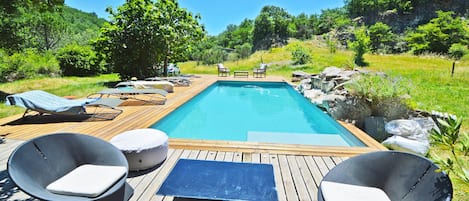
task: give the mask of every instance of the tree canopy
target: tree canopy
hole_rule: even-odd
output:
[[[452,44],[459,43],[465,45],[469,45],[469,25],[459,17],[453,18],[454,12],[447,12],[437,11],[438,17],[433,19],[428,23],[420,26],[414,31],[408,33],[406,38],[412,51],[417,54],[425,52],[429,52],[440,53],[446,54],[451,46]]]
[[[119,73],[121,78],[126,79],[133,77],[143,78],[157,75],[157,69],[162,68],[166,71],[165,67],[170,62],[182,61],[188,58],[188,54],[193,48],[193,44],[197,41],[202,39],[204,35],[204,29],[198,22],[199,17],[194,15],[179,6],[176,0],[159,0],[155,2],[148,0],[129,0],[116,10],[108,9],[112,17],[111,22],[105,24],[101,31],[100,36],[95,43],[95,46],[98,51],[106,55],[107,61],[114,66],[114,70]]]
[[[268,49],[273,46],[280,46],[286,44],[289,36],[289,25],[292,21],[291,15],[282,8],[274,6],[266,6],[262,8],[262,9],[260,14],[256,17],[254,24],[253,37],[253,46],[254,50],[264,50]]]

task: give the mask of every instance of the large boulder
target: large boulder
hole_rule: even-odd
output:
[[[401,100],[401,99],[396,98],[394,99],[388,99],[376,102],[376,103],[371,104],[372,114],[374,116],[380,116],[384,117],[387,121],[398,119],[407,118],[410,110],[407,105],[403,104]]]
[[[328,112],[330,113],[332,117],[339,120],[350,121],[355,121],[355,125],[359,127],[363,127],[364,122],[365,118],[371,116],[371,109],[366,101],[358,98],[349,96],[344,99],[339,99],[327,103],[328,108]]]

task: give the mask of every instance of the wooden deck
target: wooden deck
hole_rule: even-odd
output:
[[[166,161],[158,168],[136,175],[131,173],[127,181],[134,189],[134,194],[130,200],[135,201],[169,201],[175,199],[172,197],[157,195],[156,193],[160,186],[172,169],[178,159],[182,158],[204,160],[229,161],[251,163],[259,163],[272,164],[274,169],[274,174],[278,197],[280,201],[313,200],[317,200],[317,192],[318,186],[324,175],[333,167],[337,164],[346,159],[346,157],[320,156],[291,155],[283,154],[276,154],[252,152],[232,152],[182,149],[170,149]],[[17,189],[7,175],[6,164],[8,157],[13,149],[23,142],[16,140],[7,140],[5,144],[0,144],[0,200],[31,200],[29,196]]]
[[[140,176],[129,177],[128,182],[136,189],[132,200],[174,200],[170,197],[163,197],[155,194],[157,190],[179,158],[187,158],[205,160],[216,160],[261,163],[269,163],[274,166],[275,176],[279,200],[316,200],[317,187],[323,175],[338,163],[348,157],[367,152],[386,149],[362,131],[348,124],[341,123],[368,146],[366,147],[334,147],[278,144],[247,142],[215,141],[170,139],[170,151],[167,159],[161,167]],[[0,135],[6,136],[7,142],[0,145],[0,200],[24,200],[30,197],[17,190],[7,176],[6,169],[7,158],[13,149],[23,141],[46,134],[61,132],[81,133],[98,137],[105,140],[110,140],[113,136],[128,130],[148,127],[193,97],[218,80],[287,81],[280,77],[270,76],[266,78],[242,78],[207,76],[202,76],[198,78],[194,78],[191,87],[176,87],[175,92],[168,95],[165,105],[143,105],[137,102],[127,101],[121,108],[125,111],[112,121],[98,121],[86,119],[56,117],[52,116],[33,117],[27,121],[21,120],[21,115],[17,115],[6,118],[0,120]]]

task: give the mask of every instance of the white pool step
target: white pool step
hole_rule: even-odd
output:
[[[304,133],[299,133],[277,132],[268,132],[248,131],[247,137],[247,141],[254,142],[282,143],[283,144],[303,144],[314,145],[335,146],[350,146],[342,137],[336,134],[326,134]]]

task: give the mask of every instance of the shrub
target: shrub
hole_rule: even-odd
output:
[[[381,22],[377,22],[377,23],[369,27],[370,47],[371,52],[376,53],[380,51],[386,53],[391,49],[392,44],[394,36],[389,26]]]
[[[310,53],[307,49],[303,47],[298,45],[299,46],[294,47],[292,51],[292,57],[294,64],[305,64],[311,61],[311,57]]]
[[[244,43],[243,45],[239,45],[235,46],[235,50],[237,54],[238,52],[239,58],[245,59],[243,58],[247,58],[251,55],[252,45],[248,43]]]
[[[366,101],[369,105],[373,116],[382,116],[389,120],[401,118],[407,114],[408,108],[407,104],[403,100],[408,97],[410,89],[410,83],[400,78],[395,78],[382,75],[363,75],[355,77],[344,86],[350,93],[350,94]]]
[[[224,51],[222,47],[218,46],[217,46],[210,49],[203,50],[201,53],[200,58],[203,64],[214,64],[223,62],[228,56],[228,54]]]
[[[449,150],[451,154],[445,158],[441,158],[434,154],[431,155],[433,159],[440,167],[444,171],[448,173],[452,173],[460,179],[465,182],[469,182],[469,170],[465,161],[465,157],[469,155],[469,134],[465,133],[460,133],[460,129],[462,124],[462,119],[454,116],[448,116],[447,118],[437,119],[439,129],[432,129],[430,133],[430,137],[432,145],[438,145],[443,148]]]
[[[101,65],[96,54],[90,46],[81,46],[76,44],[72,44],[66,46],[58,51],[57,58],[59,61],[60,67],[64,76],[83,76],[98,75],[104,70]]]
[[[23,52],[15,53],[13,55],[9,56],[3,53],[2,54],[3,61],[0,61],[0,82],[4,82],[18,80],[20,79],[37,77],[42,75],[51,76],[56,76],[60,74],[59,66],[57,60],[51,52],[47,51],[41,54],[32,49],[28,49]]]
[[[388,99],[399,99],[404,96],[409,94],[410,86],[409,82],[406,81],[401,78],[395,78],[387,76],[381,75],[361,75],[363,76],[356,77],[345,85],[345,88],[352,94],[361,98],[365,99],[370,102],[380,102],[384,101]]]
[[[351,48],[354,52],[354,63],[359,66],[364,66],[368,65],[364,60],[363,56],[369,49],[370,39],[366,32],[366,28],[362,27],[355,30],[355,41],[349,42]]]
[[[452,44],[448,52],[451,57],[457,60],[461,59],[462,57],[466,55],[469,51],[466,45],[461,44],[459,43],[454,43],[456,44]]]

